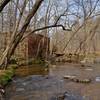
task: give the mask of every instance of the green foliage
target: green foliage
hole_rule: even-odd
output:
[[[17,64],[17,61],[15,59],[11,59],[9,63],[10,64]]]
[[[4,72],[0,77],[0,84],[4,86],[5,85],[11,80],[14,74],[14,69],[12,68],[10,68],[4,71]]]
[[[8,68],[9,68],[15,69],[19,66],[15,64],[10,64]]]
[[[34,64],[45,65],[45,61],[41,59],[34,59],[33,65]]]
[[[39,58],[35,59],[29,59],[28,61],[28,65],[35,65],[33,64],[40,65],[45,65],[45,61]]]

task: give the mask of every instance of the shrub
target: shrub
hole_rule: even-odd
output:
[[[4,86],[5,85],[11,80],[14,74],[14,69],[12,68],[8,68],[10,69],[5,70],[1,76],[0,74],[0,84]]]

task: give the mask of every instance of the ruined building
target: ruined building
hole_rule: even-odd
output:
[[[49,45],[50,39],[47,37],[40,34],[33,34],[29,36],[20,43],[16,49],[15,54],[14,52],[14,57],[18,58],[22,58],[25,59],[38,57],[45,58],[48,56],[49,52]],[[8,44],[9,44],[11,36],[11,33],[3,32],[5,33],[0,33],[0,53],[2,53],[5,49],[7,45]]]

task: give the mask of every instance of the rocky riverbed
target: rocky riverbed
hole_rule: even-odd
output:
[[[6,91],[5,96],[6,100],[100,100],[100,83],[99,79],[100,75],[100,64],[95,64],[82,66],[79,64],[70,64],[66,63],[68,64],[61,64],[51,65],[48,70],[46,67],[43,72],[43,69],[42,71],[38,69],[37,71],[34,71],[34,76],[33,74],[29,75],[30,72],[28,68],[28,75],[22,74],[21,70],[19,70],[20,75],[15,77],[11,83],[6,87]],[[91,82],[89,83],[82,83],[69,80],[64,78],[65,75],[74,76],[75,76],[79,79],[91,79]],[[35,74],[36,73],[35,72],[39,72]],[[17,72],[18,74],[18,69]],[[33,68],[34,70],[34,66]],[[32,67],[31,70],[32,71]],[[45,72],[46,70],[46,74]]]

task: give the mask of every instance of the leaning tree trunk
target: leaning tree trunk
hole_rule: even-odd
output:
[[[3,9],[11,0],[3,0],[0,5],[0,13]]]
[[[36,1],[32,9],[28,15],[21,29],[18,33],[10,46],[10,47],[7,48],[9,49],[6,49],[5,53],[2,58],[0,64],[0,66],[3,66],[4,64],[6,65],[2,68],[7,68],[8,63],[10,59],[16,48],[20,42],[29,24],[33,16],[34,16],[41,4],[44,0],[36,0]],[[11,39],[11,41],[12,41],[12,40]]]

